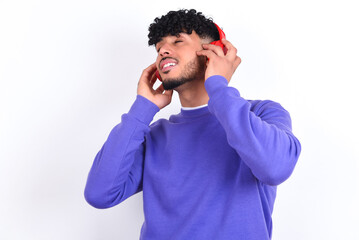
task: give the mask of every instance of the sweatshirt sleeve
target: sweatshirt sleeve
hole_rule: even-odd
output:
[[[84,194],[86,201],[91,205],[97,208],[108,208],[118,204],[134,194],[142,191],[142,182],[145,147],[145,136],[150,130],[149,126],[154,116],[160,109],[153,103],[144,97],[137,95],[136,99],[127,114],[123,114],[121,118],[121,122],[112,129],[107,139],[96,156],[87,178]]]
[[[228,143],[234,148],[241,158],[251,170],[255,177],[262,182],[269,185],[278,185],[287,179],[293,171],[301,151],[301,145],[297,138],[293,135],[291,127],[291,119],[289,113],[279,104],[270,100],[256,102],[253,105],[240,96],[239,90],[228,86],[227,80],[222,76],[216,75],[206,79],[205,86],[210,99],[208,103],[209,111],[214,114],[225,130],[227,137]]]

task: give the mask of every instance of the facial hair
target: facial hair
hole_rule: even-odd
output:
[[[207,58],[204,56],[197,56],[191,61],[186,64],[179,77],[175,78],[171,78],[165,79],[162,83],[165,90],[169,90],[174,89],[188,82],[190,82],[196,79],[204,79],[205,75],[206,65]]]

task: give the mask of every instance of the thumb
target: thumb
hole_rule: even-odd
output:
[[[173,90],[165,90],[164,96],[165,95],[166,95],[170,97],[173,95]]]

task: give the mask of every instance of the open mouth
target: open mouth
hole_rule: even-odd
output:
[[[167,73],[168,72],[176,66],[176,64],[174,63],[167,63],[169,64],[165,64],[162,69],[162,72]]]
[[[174,59],[170,58],[165,58],[161,61],[160,66],[160,68],[163,73],[167,73],[171,70],[176,67],[177,63],[178,62]]]

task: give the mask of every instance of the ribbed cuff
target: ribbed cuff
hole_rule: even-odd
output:
[[[226,78],[220,75],[216,75],[209,77],[205,82],[205,87],[208,94],[210,98],[214,96],[216,92],[218,92],[219,89],[225,88],[228,86],[228,82]]]
[[[134,102],[129,111],[128,114],[134,117],[140,121],[147,125],[149,125],[153,119],[156,113],[160,110],[158,106],[146,98],[140,95],[137,95],[135,102]]]

